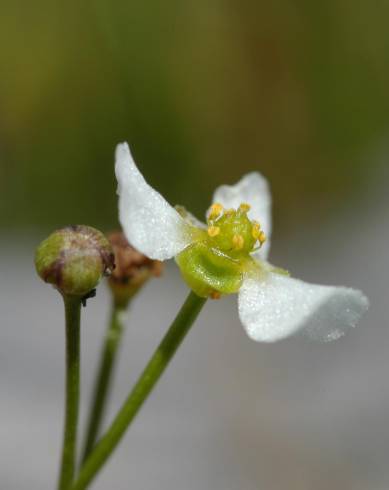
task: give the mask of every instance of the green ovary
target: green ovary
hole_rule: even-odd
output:
[[[218,232],[215,236],[209,237],[210,243],[218,249],[227,254],[234,257],[238,257],[246,255],[252,251],[257,240],[252,236],[253,225],[248,218],[246,213],[242,213],[238,211],[223,216],[216,221],[212,221],[210,224],[215,227]]]
[[[267,269],[258,261],[251,257],[251,253],[260,248],[266,239],[265,235],[261,229],[259,223],[248,218],[247,213],[251,207],[247,204],[243,203],[236,209],[225,210],[221,204],[216,203],[211,206],[207,221],[207,230],[196,228],[196,235],[193,243],[176,257],[176,261],[187,284],[198,296],[216,298],[223,294],[230,294],[238,292],[242,284],[244,273],[258,273]]]
[[[193,244],[182,252],[176,257],[176,261],[180,269],[184,279],[189,286],[198,296],[205,297],[211,296],[216,292],[222,294],[230,294],[239,291],[243,278],[243,273],[242,260],[235,260],[227,256],[222,254],[217,250],[210,248],[209,245],[202,242],[198,242]]]

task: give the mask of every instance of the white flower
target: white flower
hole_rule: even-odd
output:
[[[258,172],[247,174],[235,186],[221,186],[215,192],[212,205],[207,214],[208,227],[185,211],[172,208],[160,194],[147,184],[134,162],[127,144],[123,143],[116,148],[116,175],[118,182],[119,206],[119,218],[128,241],[138,250],[152,259],[165,260],[175,257],[185,280],[196,293],[202,296],[218,297],[222,294],[237,292],[240,319],[249,337],[257,341],[270,342],[282,339],[298,332],[304,332],[313,338],[327,341],[339,338],[350,327],[354,327],[368,307],[368,299],[359,291],[351,288],[315,285],[291,278],[285,272],[270,265],[266,260],[269,252],[271,227],[271,198],[267,182]]]

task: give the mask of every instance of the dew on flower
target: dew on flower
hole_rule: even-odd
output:
[[[117,146],[116,159],[116,173],[118,184],[120,222],[128,239],[140,252],[154,259],[163,260],[174,258],[180,269],[183,279],[197,296],[213,299],[236,293],[238,297],[238,310],[240,319],[247,334],[256,341],[272,342],[302,332],[321,340],[334,339],[356,324],[368,307],[368,301],[361,291],[345,287],[315,285],[291,278],[285,269],[273,265],[268,261],[271,231],[271,197],[268,182],[259,172],[249,173],[234,185],[223,185],[216,189],[211,205],[206,214],[206,223],[201,223],[182,207],[174,208],[155,190],[147,184],[134,162],[126,143]]]

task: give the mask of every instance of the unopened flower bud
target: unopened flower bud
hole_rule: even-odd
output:
[[[161,276],[163,266],[162,262],[155,260],[149,258],[139,252],[130,245],[124,235],[121,231],[114,231],[108,235],[114,254],[116,267],[108,280],[116,305],[125,308],[129,301],[138,291],[149,278]]]
[[[96,229],[89,226],[77,225],[63,228],[54,232],[39,245],[36,251],[35,260],[36,269],[40,277],[46,282],[51,284],[64,295],[82,297],[88,295],[97,285],[103,275],[109,275],[114,268],[114,257],[110,243],[104,235]]]

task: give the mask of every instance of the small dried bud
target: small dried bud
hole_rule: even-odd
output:
[[[84,296],[94,289],[103,275],[109,275],[114,268],[114,257],[110,243],[101,232],[91,227],[82,225],[64,227],[54,232],[37,247],[35,258],[35,266],[40,277],[46,282],[51,284],[63,294],[71,296]]]
[[[108,236],[114,253],[116,268],[110,276],[108,280],[115,301],[118,306],[125,307],[129,301],[149,278],[153,277],[157,277],[161,275],[163,268],[162,262],[155,260],[149,258],[139,252],[130,245],[124,235],[121,231],[113,231]]]

